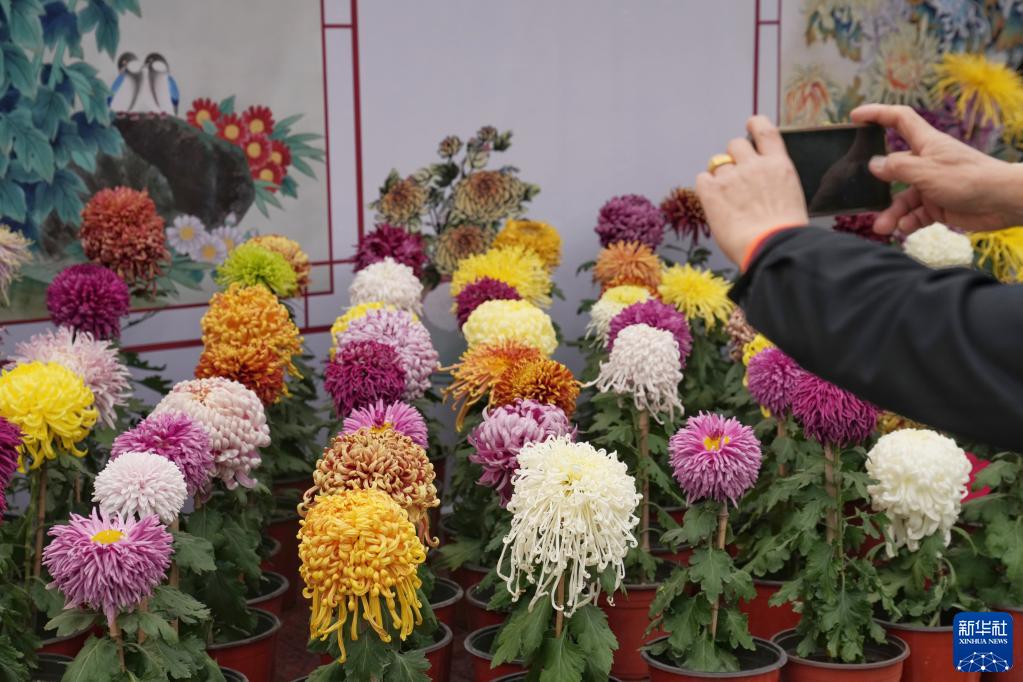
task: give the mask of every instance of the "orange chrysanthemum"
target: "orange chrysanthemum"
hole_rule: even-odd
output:
[[[593,273],[593,280],[601,286],[602,290],[621,285],[631,285],[643,287],[655,294],[661,279],[662,263],[649,246],[637,241],[628,241],[624,242],[613,242],[601,250],[597,258]]]
[[[461,430],[469,409],[487,395],[498,381],[506,369],[514,365],[542,358],[542,352],[535,347],[526,345],[516,341],[507,340],[497,342],[480,344],[466,351],[461,357],[459,363],[442,369],[451,373],[453,381],[443,392],[445,400],[451,398],[456,412],[456,429]]]
[[[529,399],[534,401],[559,407],[569,418],[574,412],[580,389],[580,384],[565,365],[549,358],[537,358],[529,361],[518,362],[510,366],[503,372],[491,391],[490,405],[495,407],[509,404],[521,399]]]
[[[155,286],[155,280],[162,272],[162,266],[170,262],[170,254],[166,247],[165,225],[148,193],[125,187],[99,190],[89,201],[82,212],[82,221],[79,235],[86,257],[110,269],[136,290],[143,290]]]
[[[555,270],[561,262],[562,240],[557,230],[549,224],[543,222],[530,220],[508,220],[503,228],[496,236],[493,243],[493,248],[502,248],[516,246],[521,246],[531,250],[539,256],[549,271]]]
[[[268,250],[279,254],[285,258],[296,274],[299,290],[304,291],[308,287],[311,268],[308,256],[296,241],[278,234],[269,234],[254,237],[250,241]]]
[[[265,405],[269,405],[277,401],[286,391],[284,366],[276,352],[266,346],[256,346],[238,347],[222,344],[208,347],[203,350],[195,371],[195,377],[199,379],[205,378],[220,377],[238,382],[254,392]]]

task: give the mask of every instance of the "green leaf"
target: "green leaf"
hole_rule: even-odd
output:
[[[369,680],[380,677],[391,656],[391,649],[377,637],[364,632],[357,640],[346,642],[347,658],[344,669],[346,674],[346,679],[359,680]]]
[[[4,80],[8,82],[25,97],[33,97],[37,86],[36,70],[23,52],[15,46],[10,44],[0,45],[0,49],[3,53],[4,71]]]
[[[13,0],[10,13],[8,15],[11,38],[13,42],[28,50],[42,49],[43,37],[42,27],[40,16],[45,12],[39,0]]]
[[[664,628],[669,634],[669,643],[673,650],[687,651],[702,634],[707,626],[709,626],[711,618],[711,607],[705,598],[693,598],[680,601],[679,606],[664,616]]]
[[[180,680],[187,680],[192,679],[194,664],[193,658],[188,651],[184,650],[176,645],[159,638],[148,638],[142,647],[165,673],[164,678],[167,674],[172,678]]]
[[[60,122],[67,118],[70,110],[68,102],[61,94],[47,87],[40,87],[37,91],[35,100],[32,106],[32,117],[34,125],[46,135],[49,140],[53,140],[57,133]]]
[[[75,173],[63,168],[55,173],[51,183],[40,183],[36,186],[35,200],[38,204],[42,203],[52,208],[62,222],[70,224],[78,224],[83,204],[81,196],[87,192],[87,188],[79,176]],[[45,214],[39,217],[40,221],[45,218]]]
[[[11,220],[22,222],[25,220],[27,210],[24,191],[20,185],[8,179],[9,180],[0,180],[0,214]]]
[[[613,660],[613,652],[619,648],[617,640],[609,627],[606,615],[600,608],[592,604],[588,604],[575,612],[568,621],[568,632],[584,655],[586,661],[587,679],[602,679],[607,677]]]
[[[540,682],[563,682],[580,679],[586,664],[585,656],[579,647],[567,640],[563,633],[561,637],[545,639],[538,660],[533,665],[541,665]]]
[[[689,575],[692,581],[700,584],[701,590],[709,601],[714,601],[723,593],[723,584],[727,579],[732,567],[731,559],[724,550],[702,548],[694,551],[690,560]]]
[[[995,519],[989,523],[986,532],[986,543],[992,556],[998,557],[1006,568],[1006,576],[1010,582],[1017,585],[1023,582],[1023,518],[1012,519],[1003,517]]]
[[[753,638],[749,631],[748,619],[746,614],[735,608],[722,608],[719,614],[719,636],[726,635],[731,650],[736,650],[740,647],[751,651],[756,649]]]
[[[173,629],[168,621],[156,614],[151,612],[138,612],[139,626],[145,633],[151,637],[159,637],[170,643],[178,643],[178,633]]]
[[[63,682],[92,682],[110,679],[112,671],[119,669],[119,660],[116,646],[114,642],[107,638],[90,637],[73,661],[68,667],[62,679]]]
[[[206,539],[181,531],[172,531],[174,542],[174,559],[180,568],[198,573],[210,572],[216,569],[213,544]]]
[[[684,660],[684,666],[690,669],[707,672],[727,672],[736,671],[740,668],[737,659],[731,654],[721,649],[707,637],[700,637],[693,644]]]
[[[154,594],[150,602],[151,610],[161,612],[170,620],[178,619],[185,623],[192,624],[209,618],[210,612],[201,602],[177,589],[167,586],[159,586],[154,590]]]
[[[235,111],[235,96],[233,95],[220,101],[217,108],[225,115],[232,115]]]
[[[36,128],[33,124],[29,112],[24,109],[19,109],[6,116],[8,133],[13,139],[12,148],[20,163],[27,169],[35,172],[41,177],[48,181],[52,181],[54,173],[54,159],[52,147],[48,137]]]
[[[713,536],[717,526],[717,516],[718,510],[714,504],[698,504],[689,508],[686,512],[683,520],[681,537],[686,544],[697,546],[706,542]]]
[[[90,627],[94,624],[96,617],[96,613],[75,609],[68,609],[63,611],[55,617],[50,620],[45,626],[45,630],[50,631],[56,630],[57,637],[65,637],[71,635],[77,634]]]
[[[316,668],[308,677],[306,682],[350,682],[345,673],[344,667],[334,662]]]
[[[97,49],[108,54],[111,58],[115,58],[119,37],[118,18],[113,9],[103,0],[89,0],[89,4],[79,15],[80,28],[83,33],[95,30]]]
[[[258,550],[260,543],[260,536],[255,532],[242,526],[234,518],[229,518],[224,521],[223,534],[223,558],[233,563],[236,568],[250,578],[257,579],[261,572],[259,561]]]
[[[430,664],[421,651],[414,651],[405,653],[393,652],[393,656],[383,675],[383,682],[429,682],[432,678],[425,673],[430,668]]]
[[[549,599],[541,599],[531,610],[527,601],[523,601],[500,629],[496,641],[497,648],[494,653],[493,666],[519,659],[531,660],[543,643],[543,638],[549,627],[553,608]]]

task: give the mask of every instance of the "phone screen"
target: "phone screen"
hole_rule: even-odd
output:
[[[782,136],[801,182],[810,215],[815,216],[883,210],[891,204],[890,185],[875,178],[867,167],[871,157],[886,154],[885,133],[883,128],[875,125],[857,126],[843,125],[820,128],[781,130]]]

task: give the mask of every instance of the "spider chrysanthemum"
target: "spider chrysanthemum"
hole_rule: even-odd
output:
[[[942,223],[934,223],[928,226],[915,231],[906,238],[903,244],[903,251],[915,260],[932,268],[971,267],[973,260],[973,248],[969,237],[950,229]]]
[[[175,464],[183,475],[188,495],[193,495],[203,500],[208,497],[211,479],[215,472],[213,453],[206,431],[189,416],[182,412],[167,411],[149,416],[132,429],[122,433],[116,437],[111,448],[111,461],[128,452],[149,452],[164,458]]]
[[[637,241],[625,241],[623,242],[613,242],[599,252],[593,270],[593,279],[604,290],[623,285],[642,287],[655,293],[661,281],[662,263],[649,246]]]
[[[374,310],[361,317],[350,322],[347,329],[338,336],[337,342],[340,349],[352,342],[371,341],[390,345],[396,352],[405,375],[404,399],[411,401],[422,397],[430,385],[430,377],[439,367],[439,355],[434,347],[428,329],[412,314],[403,310]]]
[[[633,285],[618,285],[605,290],[600,297],[592,306],[589,312],[590,318],[586,330],[586,337],[598,340],[601,345],[606,345],[612,319],[629,306],[652,298],[651,292],[644,287]]]
[[[356,272],[348,290],[351,305],[356,306],[363,303],[378,302],[392,305],[399,309],[418,315],[422,314],[423,285],[415,275],[412,268],[387,257]]]
[[[456,296],[469,284],[485,277],[504,282],[515,289],[522,298],[538,306],[549,306],[551,302],[550,294],[552,286],[550,275],[542,259],[534,252],[518,244],[501,248],[494,247],[482,254],[467,257],[461,260],[451,279],[451,295]]]
[[[99,504],[100,510],[108,516],[116,514],[123,518],[128,517],[142,518],[151,515],[157,515],[164,524],[171,524],[176,520],[187,496],[187,488],[183,475],[177,466],[170,460],[150,452],[125,452],[118,457],[110,460],[95,478],[93,501]]]
[[[630,398],[636,409],[649,412],[654,419],[661,423],[663,414],[667,414],[669,420],[673,419],[676,413],[682,414],[683,408],[679,395],[679,385],[683,379],[682,367],[678,344],[671,332],[644,324],[635,324],[625,328],[619,333],[606,361],[601,362],[598,377],[592,382],[598,391],[615,393]]]
[[[458,363],[443,369],[452,375],[451,384],[442,391],[445,400],[451,399],[456,413],[456,429],[460,431],[467,413],[474,405],[488,395],[507,368],[544,357],[538,348],[515,341],[506,340],[492,343],[482,343],[470,348],[462,354]]]
[[[668,331],[674,336],[679,348],[681,365],[684,370],[687,357],[692,349],[692,337],[686,317],[673,307],[655,299],[634,304],[626,308],[612,319],[609,329],[607,345],[608,352],[613,350],[615,341],[619,333],[626,328],[635,324],[645,324],[651,327]]]
[[[706,499],[736,505],[741,497],[756,483],[761,463],[761,445],[751,429],[734,418],[727,418],[719,414],[703,413],[689,418],[686,426],[673,435],[669,442],[669,459],[675,477],[686,496],[689,505]]]
[[[581,385],[568,368],[561,363],[549,358],[539,358],[511,365],[503,372],[491,391],[490,406],[508,405],[520,400],[531,400],[544,404],[558,406],[569,418],[574,412]]]
[[[778,348],[772,347],[764,350],[752,357],[748,364],[747,375],[747,384],[750,395],[765,409],[777,417],[782,418],[790,412],[794,384],[803,371],[798,364]]]
[[[549,271],[556,269],[561,261],[562,240],[557,230],[549,224],[543,222],[530,220],[508,220],[505,225],[496,236],[493,242],[493,247],[499,249],[507,247],[520,246],[533,251],[543,262]]]
[[[510,340],[533,346],[540,350],[544,355],[551,355],[557,348],[557,339],[551,318],[541,309],[524,300],[492,300],[480,304],[469,316],[462,328],[465,339],[470,348],[480,344]]]
[[[285,298],[293,296],[299,291],[298,279],[295,271],[285,256],[250,240],[233,249],[217,270],[215,280],[221,286],[226,288],[236,284],[245,287],[264,286],[277,297]]]
[[[1023,227],[1013,227],[1007,229],[991,231],[973,232],[969,236],[978,257],[978,265],[983,266],[990,266],[995,277],[1001,281],[1007,283],[1023,281]]]
[[[660,209],[665,216],[669,225],[679,237],[690,240],[693,245],[698,244],[701,236],[710,237],[710,231],[707,221],[705,212],[696,193],[692,188],[679,187],[673,189],[660,205]]]
[[[426,448],[428,444],[428,430],[422,414],[414,407],[404,402],[396,401],[388,403],[378,399],[378,402],[355,409],[343,421],[343,434],[352,433],[362,428],[391,428],[397,432],[408,437],[420,447]]]
[[[664,270],[658,291],[662,300],[675,306],[691,321],[697,318],[702,319],[708,329],[727,322],[734,305],[728,297],[730,286],[729,282],[709,271],[693,268],[690,264],[672,266]]]
[[[824,445],[842,446],[861,442],[869,436],[876,426],[878,411],[873,405],[809,372],[802,372],[792,386],[792,414],[799,421],[807,435]]]
[[[968,131],[976,125],[989,125],[1000,126],[1023,107],[1023,78],[1012,68],[1005,64],[993,61],[983,54],[949,53],[942,55],[941,62],[936,66],[937,80],[932,91],[937,99],[953,98],[956,102],[956,111],[960,119],[966,122]]]

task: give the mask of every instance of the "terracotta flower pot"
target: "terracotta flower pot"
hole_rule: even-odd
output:
[[[953,638],[952,633],[952,626],[929,627],[885,622],[879,620],[889,634],[899,637],[909,645],[910,653],[903,666],[902,682],[980,682],[981,672],[972,673],[956,672],[953,666],[952,655]]]
[[[490,667],[494,656],[490,653],[500,627],[496,625],[471,632],[465,639],[464,645],[471,658],[472,674],[473,682],[490,682],[506,675],[525,672],[524,662],[518,660],[503,664],[494,668]]]
[[[45,653],[66,656],[73,658],[80,652],[92,632],[92,628],[86,628],[77,633],[61,637],[54,635],[47,637],[46,635],[52,631],[44,631],[41,626],[37,628],[37,633],[42,639],[41,644],[37,651],[41,654]]]
[[[463,590],[467,590],[482,581],[485,576],[489,573],[489,569],[475,564],[464,564],[460,567],[452,572],[452,579],[459,584]]]
[[[648,673],[647,665],[642,656],[641,649],[648,643],[664,635],[664,631],[656,630],[646,636],[645,632],[650,622],[649,609],[659,587],[658,584],[624,585],[624,591],[620,591],[613,596],[614,606],[608,603],[606,595],[601,595],[599,605],[607,616],[609,625],[618,642],[619,647],[614,656],[611,672],[623,680],[637,680],[646,678]]]
[[[464,590],[454,581],[443,578],[436,578],[433,590],[429,598],[431,608],[438,621],[449,627],[453,627],[455,615],[456,605],[461,602],[465,594]]]
[[[260,588],[256,594],[246,600],[248,606],[261,609],[280,617],[283,611],[283,605],[285,594],[289,587],[289,582],[287,578],[279,573],[268,571],[263,571],[260,582]]]
[[[271,570],[278,572],[285,576],[289,582],[289,588],[285,593],[283,602],[284,608],[290,608],[297,600],[300,584],[298,546],[299,517],[295,509],[279,509],[266,528],[265,534],[281,543],[281,549],[272,562]]]
[[[982,673],[982,682],[1023,682],[1023,607],[998,606],[992,610],[1007,612],[1012,616],[1014,638],[1013,645],[1013,668],[1003,673]]]
[[[220,670],[224,677],[226,682],[249,682],[249,678],[240,672],[230,668],[221,667]]]
[[[741,670],[736,672],[706,672],[692,671],[676,666],[662,657],[655,657],[645,650],[642,655],[649,668],[650,682],[698,682],[709,679],[728,679],[737,682],[779,682],[781,675],[781,671],[787,660],[787,655],[777,644],[760,638],[754,638],[755,651],[741,649],[732,652],[739,660]]]
[[[767,639],[784,630],[795,628],[799,623],[800,615],[794,611],[791,602],[777,607],[770,605],[769,601],[784,583],[780,581],[754,578],[753,582],[756,590],[756,597],[749,601],[740,603],[740,610],[748,616],[749,628],[751,634],[755,637]]]
[[[73,660],[71,657],[57,654],[40,654],[38,657],[38,667],[32,674],[31,678],[32,682],[60,682],[67,668]]]
[[[261,561],[260,568],[264,571],[269,571],[273,569],[275,562],[279,556],[282,546],[280,542],[274,538],[265,535],[262,539],[264,545],[267,549],[267,557]]]
[[[509,615],[503,612],[493,611],[488,608],[489,601],[493,594],[493,588],[483,589],[477,584],[471,587],[466,593],[465,603],[468,619],[468,626],[470,631],[478,630],[487,626],[503,624]]]
[[[252,682],[273,682],[275,678],[276,645],[281,624],[280,618],[271,613],[258,609],[254,609],[257,619],[256,631],[252,636],[236,641],[212,644],[207,647],[208,654],[221,666],[232,668],[242,673]]]
[[[788,659],[783,672],[784,682],[899,682],[902,676],[904,660],[909,656],[909,647],[904,641],[890,634],[886,643],[879,645],[868,641],[865,646],[868,661],[864,663],[848,664],[813,658],[802,658],[795,654],[795,650],[801,638],[794,630],[787,630],[775,635],[772,640],[786,652]]]

